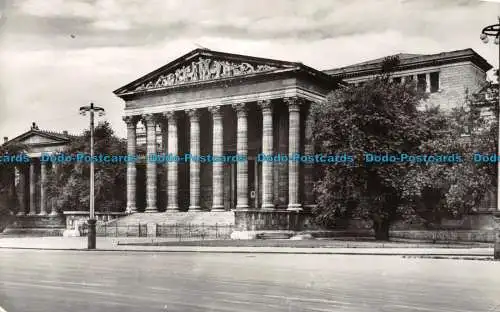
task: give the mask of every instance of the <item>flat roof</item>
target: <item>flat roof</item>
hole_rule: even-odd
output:
[[[466,49],[427,55],[423,54],[412,54],[402,53],[393,55],[387,57],[399,57],[400,62],[396,70],[402,70],[420,68],[439,65],[456,63],[466,61],[470,61],[486,72],[494,67],[472,49]],[[386,57],[376,59],[355,64],[339,68],[322,71],[336,78],[348,78],[380,73],[381,69],[381,64]]]

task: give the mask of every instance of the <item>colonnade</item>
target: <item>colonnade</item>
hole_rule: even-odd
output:
[[[135,156],[136,152],[137,123],[141,121],[146,127],[146,142],[148,155],[157,153],[156,126],[159,121],[167,133],[167,154],[178,155],[178,127],[177,120],[178,116],[176,111],[170,111],[159,114],[148,114],[129,116],[123,118],[127,125],[127,154]],[[236,209],[244,210],[249,209],[248,140],[248,107],[246,103],[231,105],[236,112],[237,127],[236,144],[236,153],[245,160],[236,162]],[[312,154],[314,150],[312,143],[312,121],[308,112],[305,122],[305,142],[301,142],[301,106],[309,107],[310,102],[298,97],[292,97],[282,99],[288,108],[289,118],[288,140],[289,144],[288,149],[289,154],[301,153]],[[304,164],[304,175],[303,198],[299,195],[300,189],[300,164],[295,161],[289,161],[288,168],[288,205],[287,210],[299,211],[303,209],[302,201],[312,203],[312,164]],[[262,113],[262,154],[273,155],[274,130],[273,125],[273,107],[274,103],[270,100],[257,101]],[[273,184],[273,162],[263,161],[262,166],[261,180],[262,197],[260,209],[267,210],[277,209],[274,203]],[[224,211],[224,179],[222,162],[212,162],[212,204],[211,211]],[[178,172],[178,163],[170,160],[167,164],[167,189],[168,199],[165,211],[179,211],[178,194],[179,189]],[[223,156],[223,140],[224,126],[221,106],[208,107],[213,120],[212,143],[212,153],[214,157]],[[146,207],[145,212],[157,212],[157,166],[155,162],[147,161],[146,168]],[[189,171],[190,183],[189,210],[200,211],[200,163],[192,160],[189,164]],[[200,155],[200,109],[190,109],[185,111],[189,117],[190,129],[190,155]],[[129,213],[137,212],[136,199],[137,190],[136,181],[137,169],[135,163],[131,162],[127,164],[127,209]],[[300,149],[303,143],[305,148]]]
[[[49,163],[42,161],[38,161],[36,157],[30,157],[29,168],[28,175],[22,166],[17,166],[16,170],[19,175],[19,184],[21,189],[19,201],[20,201],[20,210],[17,214],[21,216],[28,215],[37,215],[44,216],[49,215],[49,212],[47,196],[47,187],[48,171],[51,170],[57,171],[57,164],[53,163],[49,168]],[[26,202],[25,198],[26,194],[25,189],[25,184],[27,179],[29,179],[29,194],[28,207],[26,207]],[[56,207],[52,205],[50,215],[59,215]],[[37,183],[39,187],[39,211],[37,211]],[[36,166],[40,166],[40,175],[38,180]]]

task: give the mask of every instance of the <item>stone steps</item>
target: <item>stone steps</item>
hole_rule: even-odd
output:
[[[63,236],[63,231],[64,233],[65,228],[6,228],[0,235],[0,237],[12,237],[23,236],[42,237]]]
[[[16,216],[13,222],[9,224],[8,228],[17,228],[21,229],[26,228],[61,228],[66,226],[65,220],[64,216],[59,215],[53,216],[25,215],[27,216]]]
[[[158,224],[173,225],[177,224],[184,225],[205,225],[209,226],[220,225],[235,225],[235,220],[234,213],[230,211],[218,212],[207,212],[203,211],[201,212],[171,212],[149,213],[136,213],[108,222],[109,225],[113,224],[119,227],[122,226],[144,224]]]

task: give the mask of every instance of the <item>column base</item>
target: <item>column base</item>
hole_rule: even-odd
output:
[[[48,215],[47,212],[43,211],[45,212],[41,212],[37,215],[42,216],[47,216]]]
[[[275,205],[273,204],[264,204],[261,206],[261,210],[275,210]]]
[[[179,212],[180,210],[178,206],[168,206],[165,211],[168,212]]]
[[[211,211],[214,212],[221,212],[226,211],[224,207],[225,206],[212,206],[212,207]]]
[[[30,216],[34,216],[37,215],[36,212],[30,212],[26,215]]]
[[[50,214],[50,216],[57,216],[60,214],[56,211],[52,211]]]
[[[158,212],[158,209],[155,207],[146,207],[145,212],[146,213],[154,213]]]
[[[236,210],[247,210],[251,207],[249,205],[236,205]]]
[[[287,208],[287,211],[299,211],[303,210],[302,205],[300,204],[289,204]]]
[[[131,214],[135,213],[137,212],[137,208],[135,207],[130,206],[126,208],[126,213]]]
[[[17,216],[25,216],[26,215],[25,212],[19,212],[18,211]]]
[[[201,206],[189,206],[188,211],[202,211],[202,210]]]

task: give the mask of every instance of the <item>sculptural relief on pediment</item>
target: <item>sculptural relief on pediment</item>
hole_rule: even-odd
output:
[[[135,88],[136,91],[142,90],[153,89],[201,81],[215,80],[219,79],[239,76],[275,70],[278,68],[268,65],[254,65],[246,62],[236,63],[223,60],[215,60],[204,58],[199,58],[198,60],[179,68],[172,72],[161,75],[154,79],[144,83]]]

